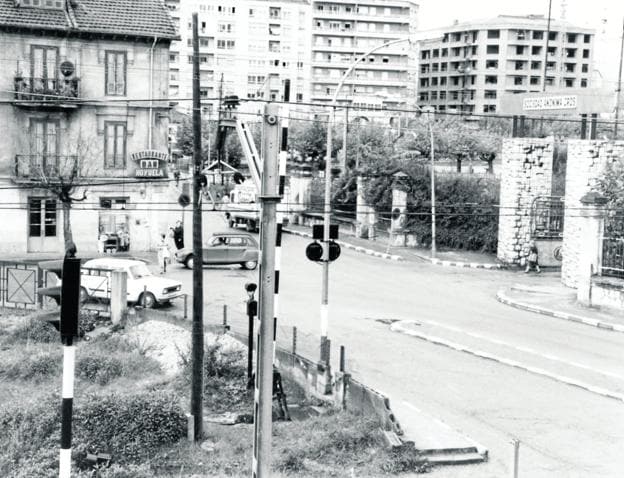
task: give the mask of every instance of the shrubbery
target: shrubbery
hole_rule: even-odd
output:
[[[78,360],[76,368],[76,375],[81,378],[102,385],[109,383],[112,380],[121,376],[124,368],[121,358],[97,354],[91,354],[82,357]]]
[[[43,343],[60,342],[60,336],[58,330],[51,324],[41,319],[34,317],[25,320],[25,322],[12,331],[11,335],[14,340],[23,341],[30,341]]]
[[[0,378],[4,379],[17,380],[17,379],[39,381],[59,374],[61,367],[61,357],[60,350],[55,352],[39,353],[32,355],[21,355],[15,358],[0,363]]]
[[[496,252],[498,231],[498,207],[500,182],[497,178],[476,175],[436,174],[436,241],[438,246],[460,249]],[[402,170],[409,176],[404,180],[407,193],[407,201],[408,221],[406,225],[407,230],[415,234],[420,245],[427,246],[431,244],[431,194],[429,169],[421,165],[414,165]],[[382,218],[390,219],[392,204],[392,184],[394,180],[393,175],[383,175],[369,180],[365,194],[369,204],[373,205]]]
[[[106,395],[85,395],[76,400],[74,411],[74,434],[73,438],[74,456],[79,465],[85,467],[90,465],[84,461],[87,452],[105,451],[111,453],[116,463],[134,462],[155,455],[163,446],[175,444],[186,434],[186,421],[184,413],[176,399],[170,394],[155,392],[142,392],[129,395],[114,394]],[[49,395],[36,403],[29,404],[25,407],[0,407],[0,446],[4,450],[0,457],[0,476],[46,477],[54,474],[58,466],[58,451],[60,432],[60,398],[58,394]],[[126,474],[120,469],[109,476],[136,476]]]

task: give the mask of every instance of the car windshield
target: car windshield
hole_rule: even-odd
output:
[[[135,279],[153,275],[151,273],[145,264],[137,264],[139,265],[134,265],[129,268],[130,272]]]

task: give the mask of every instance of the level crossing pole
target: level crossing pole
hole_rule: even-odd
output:
[[[277,203],[281,200],[278,191],[279,186],[278,159],[280,148],[279,137],[278,106],[270,103],[264,107],[263,124],[263,166],[261,182],[261,192],[259,197],[262,207],[260,238],[261,260],[259,274],[259,315],[260,323],[257,341],[257,354],[254,396],[254,435],[252,465],[252,478],[269,478],[271,474],[271,454],[273,375],[273,347],[275,308],[275,294],[276,276],[275,271],[277,227]]]
[[[203,312],[203,281],[202,246],[202,215],[200,197],[201,193],[200,176],[202,167],[201,152],[201,115],[199,54],[198,15],[195,11],[192,16],[193,52],[193,160],[194,167],[193,182],[193,301],[192,328],[192,373],[191,396],[191,413],[194,425],[193,436],[195,441],[201,440],[203,429],[203,369],[204,347]]]

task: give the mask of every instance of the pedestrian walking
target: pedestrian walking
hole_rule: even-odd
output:
[[[538,249],[536,245],[534,240],[531,240],[529,247],[529,253],[527,259],[527,265],[524,273],[528,273],[532,270],[534,270],[538,273],[542,272],[541,271],[538,261]]]
[[[159,243],[157,247],[158,261],[160,269],[160,274],[166,273],[167,264],[170,260],[170,250],[166,235],[161,233],[161,238]]]
[[[174,236],[174,240],[175,246],[178,250],[184,248],[184,231],[182,223],[179,219],[176,223],[175,227],[173,228]]]

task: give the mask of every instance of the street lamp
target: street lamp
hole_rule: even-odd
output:
[[[323,241],[325,245],[323,249],[323,270],[322,291],[321,314],[321,361],[329,366],[330,352],[327,337],[329,312],[328,295],[329,269],[329,245],[330,233],[329,235],[331,216],[331,190],[332,136],[332,128],[335,121],[337,102],[337,98],[344,83],[348,77],[360,62],[364,60],[371,54],[379,50],[398,43],[407,42],[413,40],[409,37],[405,37],[387,42],[370,49],[355,60],[343,75],[338,84],[331,101],[332,111],[328,123],[326,153],[325,176],[324,207],[324,220]]]

